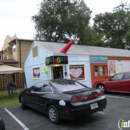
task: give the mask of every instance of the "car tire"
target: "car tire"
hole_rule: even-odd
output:
[[[55,106],[51,105],[48,107],[48,116],[50,121],[54,124],[58,124],[60,121],[59,113],[58,112]]]
[[[106,89],[104,85],[102,84],[98,84],[97,87],[99,89],[104,91],[102,92],[106,92]]]
[[[21,105],[22,109],[26,109],[27,107],[25,101],[23,97],[21,97]]]
[[[0,126],[0,130],[5,130],[5,125],[3,120],[1,120],[0,124],[1,122]]]

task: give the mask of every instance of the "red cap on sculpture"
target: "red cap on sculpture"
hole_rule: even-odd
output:
[[[72,40],[62,48],[60,52],[64,53],[65,55],[66,53],[74,42],[74,40]]]

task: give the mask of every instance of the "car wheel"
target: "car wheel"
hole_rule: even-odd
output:
[[[23,97],[21,97],[21,105],[22,109],[26,109],[27,107],[25,101]]]
[[[105,93],[106,91],[105,86],[103,84],[99,84],[98,83],[97,88],[103,90]]]
[[[1,122],[0,126],[0,130],[5,130],[5,125],[2,119],[1,121],[0,124]]]
[[[52,123],[56,124],[60,122],[60,119],[59,114],[55,106],[51,105],[50,105],[48,109],[48,115],[49,119]]]

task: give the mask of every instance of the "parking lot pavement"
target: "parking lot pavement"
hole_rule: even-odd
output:
[[[0,111],[0,115],[3,119],[6,126],[5,125],[6,129],[7,130],[23,130],[23,129],[10,115],[3,109],[5,108],[1,108]],[[18,110],[16,109],[15,109],[16,111]]]
[[[119,130],[118,126],[118,122],[122,117],[125,121],[129,121],[130,119],[130,110],[129,112],[130,104],[130,95],[124,94],[114,94],[108,93],[106,94],[107,100],[107,108],[102,112],[98,112],[93,114],[88,117],[75,120],[71,121],[72,120],[62,120],[60,124],[56,125],[51,123],[50,122],[47,116],[36,111],[32,109],[22,110],[21,106],[14,106],[0,109],[0,114],[4,120],[5,121],[6,129],[7,130],[51,130],[84,130],[88,129],[95,130]],[[11,114],[15,116],[13,117],[8,113],[8,112],[13,113]],[[14,117],[16,117],[16,119],[14,119]],[[16,120],[17,119],[18,119],[18,121]]]

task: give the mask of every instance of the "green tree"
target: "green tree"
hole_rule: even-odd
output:
[[[96,15],[94,19],[94,24],[93,26],[95,31],[97,31],[97,33],[102,35],[102,40],[104,40],[104,46],[106,46],[116,48],[125,48],[129,45],[128,42],[128,36],[130,36],[129,30],[130,26],[130,6],[126,3],[121,3],[119,6],[115,7],[112,13],[109,13],[107,12],[103,14]]]
[[[72,37],[76,37],[78,40],[78,41],[80,40],[80,36],[83,35],[85,36],[86,29],[89,23],[91,11],[90,10],[82,0],[43,0],[43,1],[40,6],[40,9],[37,15],[32,16],[32,19],[35,23],[36,34],[35,36],[37,40],[43,40],[57,42],[68,42]]]
[[[124,37],[125,42],[126,44],[126,48],[130,50],[130,28],[126,33]]]
[[[98,34],[92,27],[88,26],[89,27],[86,27],[84,35],[80,34],[79,33],[80,37],[79,35],[80,39],[78,43],[79,44],[83,45],[98,46],[103,46],[104,45],[104,41],[100,38],[102,38],[102,34]]]

